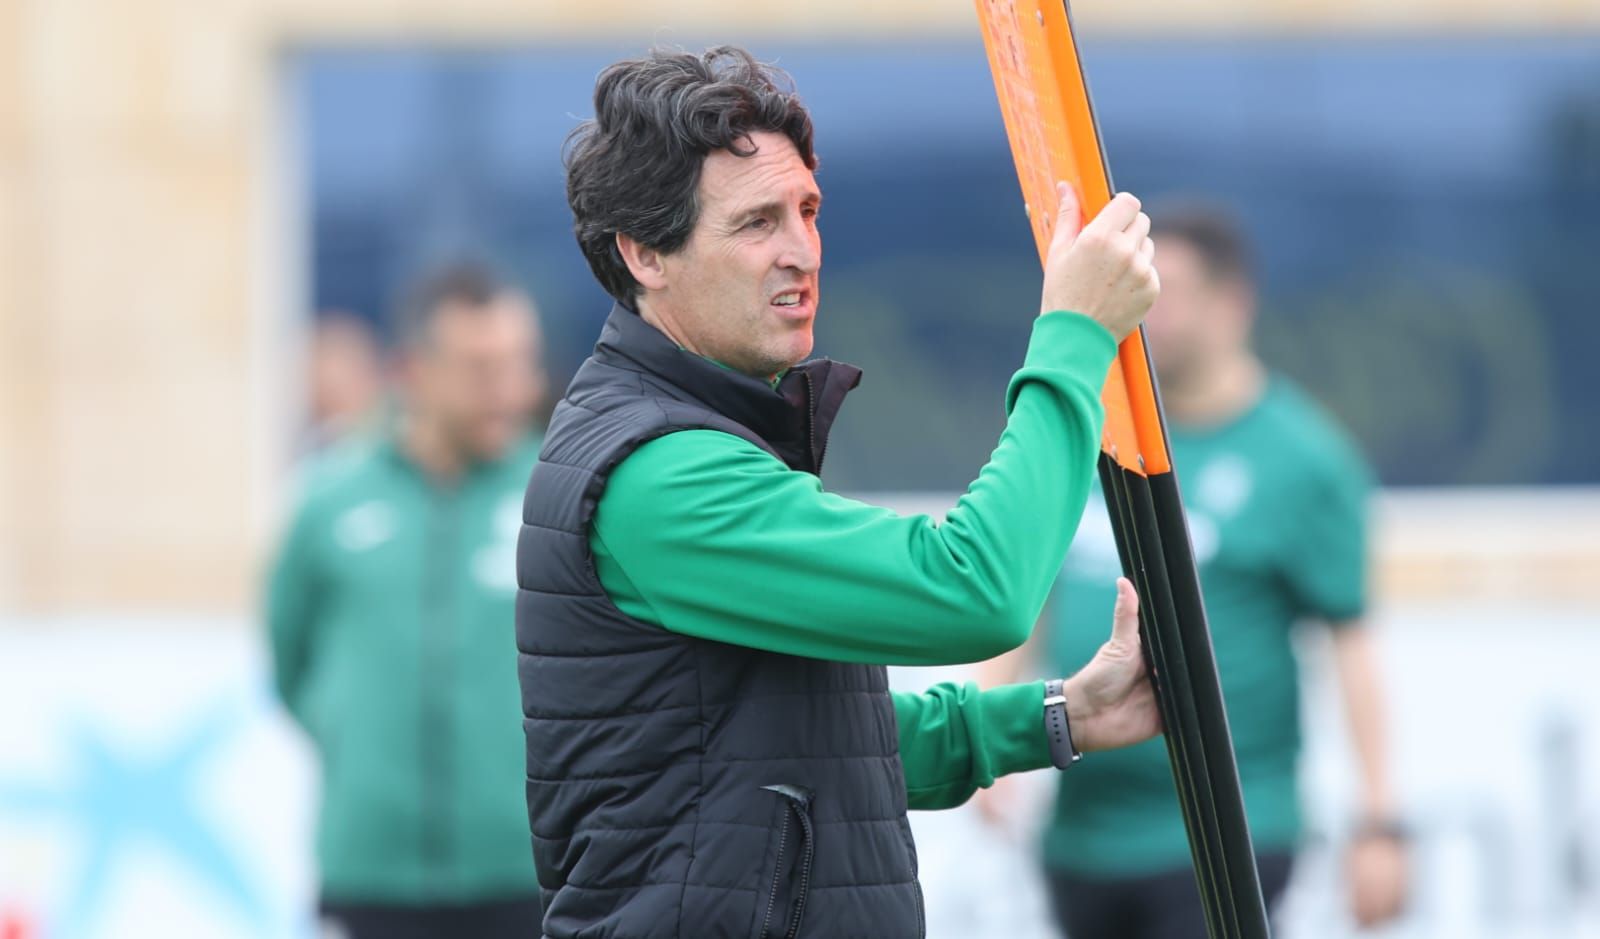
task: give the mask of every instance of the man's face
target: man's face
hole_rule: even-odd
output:
[[[1181,384],[1190,382],[1217,366],[1231,354],[1248,344],[1252,303],[1249,291],[1243,284],[1211,277],[1198,250],[1183,238],[1156,236],[1156,263],[1161,275],[1161,293],[1145,320],[1150,356],[1162,383]]]
[[[412,353],[408,373],[412,407],[423,417],[434,422],[453,449],[470,462],[501,458],[525,428],[544,391],[544,376],[537,366],[538,340],[536,324],[526,302],[514,294],[503,294],[483,307],[452,305],[442,308],[430,323],[428,339]]]
[[[757,153],[743,158],[726,151],[714,151],[705,158],[697,193],[698,220],[682,250],[661,257],[663,289],[650,291],[645,303],[666,333],[692,351],[750,375],[769,376],[795,365],[810,355],[818,300],[821,242],[816,220],[821,198],[815,179],[790,140],[781,134],[760,131],[749,138]]]

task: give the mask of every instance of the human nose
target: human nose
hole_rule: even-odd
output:
[[[793,269],[809,275],[814,273],[820,269],[821,259],[820,234],[815,227],[814,223],[802,221],[792,226],[786,226],[787,230],[784,234],[785,240],[777,262],[781,267]]]

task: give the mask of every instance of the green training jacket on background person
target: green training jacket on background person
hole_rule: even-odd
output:
[[[537,886],[527,833],[523,746],[514,638],[515,548],[526,478],[536,458],[537,441],[524,441],[500,462],[476,465],[451,485],[434,482],[389,439],[348,444],[306,470],[302,498],[270,578],[267,616],[278,692],[320,751],[323,787],[316,843],[322,897],[354,902],[453,903],[536,894]]]
[[[1353,446],[1319,406],[1282,379],[1273,377],[1258,402],[1242,415],[1213,428],[1169,427],[1169,441],[1187,512],[1254,845],[1258,852],[1294,850],[1302,828],[1296,781],[1301,742],[1298,673],[1290,631],[1303,618],[1339,624],[1361,616],[1366,600],[1368,470]],[[1159,738],[1129,748],[1095,754],[1062,775],[1057,805],[1043,842],[1047,866],[1080,876],[1137,877],[1190,866],[1190,853],[1164,742]],[[1049,668],[1070,672],[1087,662],[1103,639],[1103,622],[1115,599],[1109,584],[1120,568],[1103,502],[1097,492],[1065,563],[1051,606],[1047,643]]]

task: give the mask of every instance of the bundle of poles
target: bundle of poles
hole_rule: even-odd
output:
[[[1171,464],[1163,413],[1141,328],[1123,341],[1103,393],[1107,420],[1098,467],[1123,570],[1140,593],[1141,640],[1163,719],[1166,743],[1211,939],[1268,939],[1269,929],[1208,624],[1177,478]],[[1061,0],[976,0],[988,57],[1041,260],[1046,256],[1057,208],[1056,183],[1064,180],[1075,187],[1085,220],[1098,212],[1114,194],[1066,3]]]

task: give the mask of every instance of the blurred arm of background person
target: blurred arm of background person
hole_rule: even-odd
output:
[[[1333,662],[1347,718],[1351,742],[1359,767],[1361,800],[1359,820],[1352,834],[1345,867],[1352,915],[1361,927],[1373,927],[1396,917],[1403,908],[1409,891],[1408,854],[1405,837],[1397,822],[1397,812],[1390,784],[1383,684],[1370,629],[1361,621],[1333,624],[1332,637]]]
[[[305,729],[307,723],[302,694],[311,656],[319,594],[313,550],[315,515],[303,504],[297,508],[270,569],[267,588],[265,616],[275,689],[291,716]]]

